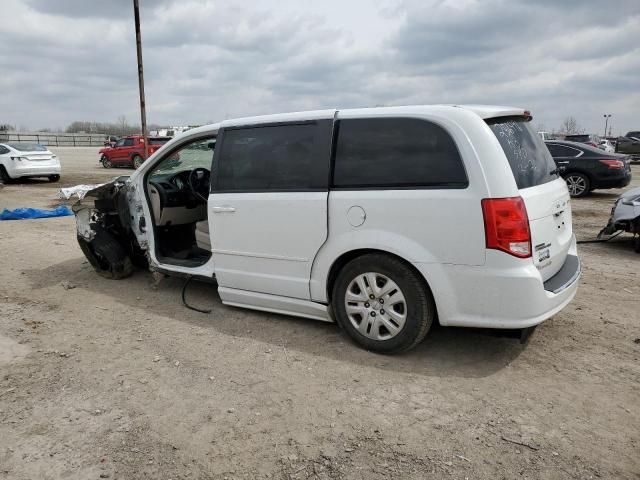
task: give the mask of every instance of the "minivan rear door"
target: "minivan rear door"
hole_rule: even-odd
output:
[[[327,111],[312,120],[282,122],[270,124],[227,126],[222,128],[214,156],[214,179],[208,202],[208,213],[213,256],[217,280],[220,287],[308,300],[311,267],[318,251],[327,238],[327,206],[333,111]]]
[[[557,172],[557,168],[549,151],[544,143],[531,127],[527,117],[501,117],[486,120],[501,145],[509,163],[520,194],[525,203],[530,225],[533,261],[545,281],[557,273],[564,265],[572,240],[572,217],[569,193],[565,182]]]

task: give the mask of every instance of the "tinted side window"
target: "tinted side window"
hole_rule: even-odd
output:
[[[399,188],[420,187],[465,188],[468,183],[460,155],[453,139],[442,127],[424,120],[407,118],[374,118],[372,119],[348,119],[339,121],[335,158],[333,185],[338,188],[363,188],[370,187]]]
[[[123,145],[126,146],[133,146],[134,144],[134,143],[133,139],[129,138],[127,138],[126,140],[125,138]]]
[[[228,129],[224,132],[217,164],[218,176],[216,191],[295,191],[326,190],[328,186],[331,120],[310,123]]]
[[[562,145],[552,144],[547,144],[548,148],[550,152],[553,157],[576,157],[580,152],[576,149]]]
[[[9,151],[6,147],[2,146],[0,146],[0,154],[4,154],[9,153]]]

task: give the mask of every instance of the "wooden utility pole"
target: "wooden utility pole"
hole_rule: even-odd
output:
[[[144,87],[143,65],[142,54],[141,34],[140,27],[139,0],[133,0],[135,25],[137,53],[138,70],[139,90],[140,104],[141,122],[143,141],[144,142],[143,157],[146,160],[148,152],[148,135],[146,119],[146,109]]]

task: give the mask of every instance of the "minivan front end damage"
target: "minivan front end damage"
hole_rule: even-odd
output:
[[[131,212],[131,194],[132,186],[127,175],[115,179],[111,182],[99,185],[83,185],[61,190],[61,197],[70,198],[75,195],[79,199],[72,207],[76,220],[77,240],[83,252],[96,271],[106,278],[124,278],[132,273],[134,265],[148,267],[147,244],[143,231],[134,232],[135,216]],[[141,228],[144,222],[139,222]]]
[[[614,234],[619,231],[623,231],[633,234],[635,238],[635,248],[636,252],[640,253],[640,187],[628,191],[624,193],[616,200],[611,212],[607,225],[602,229],[598,235],[598,239]]]

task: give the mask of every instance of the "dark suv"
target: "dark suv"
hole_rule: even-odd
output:
[[[565,136],[565,140],[568,141],[581,143],[595,147],[598,147],[601,141],[599,136],[594,134],[571,134]]]
[[[558,168],[561,175],[567,183],[570,195],[574,197],[581,197],[585,196],[595,189],[622,188],[631,182],[630,157],[613,153],[607,153],[599,149],[585,144],[565,141],[550,141],[546,144]]]
[[[616,145],[616,152],[623,154],[630,155],[634,161],[640,161],[640,131],[630,131],[623,137],[618,137]]]

